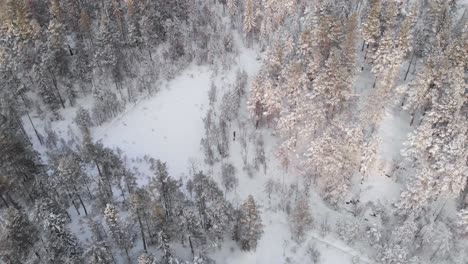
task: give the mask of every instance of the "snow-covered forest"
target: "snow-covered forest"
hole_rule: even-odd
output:
[[[304,264],[468,264],[468,0],[0,0],[0,264],[245,264]]]

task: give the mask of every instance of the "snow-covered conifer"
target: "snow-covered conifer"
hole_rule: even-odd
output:
[[[263,226],[261,217],[253,196],[249,195],[246,202],[241,205],[239,213],[240,215],[240,219],[237,227],[238,231],[238,242],[242,250],[249,251],[255,251],[256,249],[258,240],[260,239],[263,233]]]
[[[119,217],[118,212],[114,206],[108,203],[104,212],[104,216],[108,227],[113,238],[118,247],[125,251],[126,256],[130,259],[129,251],[130,251],[132,247],[132,243],[130,231],[128,227]]]
[[[39,239],[39,229],[30,221],[25,213],[19,210],[12,208],[7,208],[4,213],[2,225],[0,227],[0,235],[1,239],[0,244],[0,258],[7,263],[22,263],[30,258],[34,258],[31,254],[34,249],[35,244]]]
[[[294,237],[298,241],[302,241],[306,238],[306,233],[313,227],[314,221],[312,215],[310,211],[310,207],[306,196],[299,198],[290,216],[291,218],[291,231]]]

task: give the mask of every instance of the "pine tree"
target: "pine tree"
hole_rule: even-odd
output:
[[[254,35],[257,30],[257,21],[258,15],[256,3],[256,0],[245,0],[244,7],[244,32],[249,42],[251,41]]]
[[[249,251],[255,251],[257,246],[258,241],[261,237],[263,233],[263,226],[259,211],[256,206],[253,196],[249,195],[246,202],[241,205],[239,213],[240,215],[240,219],[237,227],[238,237],[238,242],[242,250]]]
[[[83,133],[87,133],[92,125],[92,122],[90,114],[88,110],[83,108],[84,107],[80,107],[77,111],[74,120],[75,122]]]
[[[113,238],[118,247],[125,251],[126,256],[130,260],[129,252],[132,247],[132,242],[129,228],[119,219],[118,212],[114,206],[108,203],[104,212],[104,216],[108,227]]]
[[[50,10],[51,12],[52,18],[49,23],[47,36],[48,36],[47,42],[48,52],[44,55],[46,56],[44,60],[46,64],[47,69],[51,74],[53,79],[57,82],[56,78],[59,76],[66,76],[69,72],[69,68],[68,64],[67,53],[64,48],[65,42],[65,31],[63,23],[63,11],[59,0],[51,0],[51,6]]]
[[[144,253],[138,257],[138,264],[155,264],[156,262],[153,257],[153,256],[146,253]]]
[[[467,234],[468,236],[468,209],[462,209],[458,214],[458,219],[457,224],[460,229],[461,233],[466,236]]]
[[[103,14],[102,13],[97,34],[96,39],[97,48],[95,56],[95,64],[104,67],[108,73],[110,73],[110,69],[116,64],[117,60],[115,49],[115,46],[118,41],[115,36],[116,29],[114,28],[112,23],[107,15]]]
[[[88,247],[84,254],[87,258],[87,262],[85,263],[96,264],[113,264],[114,262],[113,258],[110,252],[110,250],[105,241],[93,241]]]
[[[423,168],[418,170],[412,178],[408,185],[407,189],[401,193],[400,200],[397,204],[398,210],[404,214],[412,213],[417,214],[423,209],[427,206],[429,201],[434,198],[434,190],[433,190],[435,181],[434,176],[431,170],[427,168]]]
[[[88,185],[89,180],[83,171],[81,166],[81,162],[77,154],[72,152],[67,154],[63,155],[58,162],[56,170],[57,170],[57,176],[59,184],[59,188],[63,188],[68,194],[71,198],[73,204],[75,204],[74,199],[78,199],[86,215],[88,215],[88,213],[82,197],[82,192],[83,187]],[[76,209],[78,207],[75,205]],[[89,192],[89,186],[88,189]]]
[[[291,218],[291,231],[293,236],[296,240],[300,242],[304,240],[306,233],[312,226],[314,221],[310,211],[310,209],[307,198],[306,196],[300,198],[297,202],[290,216]]]
[[[112,14],[110,16],[115,23],[118,24],[122,40],[126,40],[127,36],[127,29],[125,26],[125,18],[124,14],[122,10],[121,2],[117,0],[112,0],[111,6],[109,6],[110,10],[111,10],[110,14]]]
[[[343,53],[342,57],[349,76],[349,80],[354,81],[353,78],[357,71],[356,58],[356,43],[357,39],[356,37],[358,29],[358,19],[357,14],[352,14],[347,21],[346,26],[346,33],[345,38],[342,44]]]
[[[380,15],[382,6],[381,0],[373,0],[369,2],[370,6],[370,10],[367,16],[367,20],[363,23],[362,27],[362,31],[365,42],[373,47],[377,42],[379,37],[380,37],[381,33]]]
[[[61,103],[63,102],[57,94],[58,90],[54,91],[52,87],[57,87],[54,82],[53,84],[44,77],[48,76],[44,74],[44,70],[39,66],[35,65],[33,68],[33,75],[37,86],[38,92],[42,99],[45,104],[55,113],[61,106],[65,106]]]
[[[165,264],[178,264],[180,263],[178,259],[174,256],[171,250],[169,243],[169,237],[163,232],[165,231],[161,231],[159,235],[160,248],[162,252],[162,256],[160,262],[158,263]]]
[[[126,0],[127,9],[128,25],[128,42],[131,48],[132,47],[136,47],[140,48],[142,43],[142,37],[140,29],[140,25],[138,22],[140,14],[140,11],[134,0]]]
[[[325,65],[326,69],[317,77],[315,90],[325,100],[326,116],[329,119],[333,118],[335,114],[341,112],[345,103],[351,96],[351,86],[346,78],[346,74],[340,61],[340,55],[337,50],[333,49],[330,53],[330,56]]]
[[[135,189],[131,194],[130,198],[130,202],[131,210],[133,218],[137,220],[143,245],[143,249],[146,253],[147,249],[147,243],[146,236],[152,237],[151,236],[150,230],[146,230],[148,234],[145,233],[145,228],[143,224],[144,221],[147,221],[148,216],[147,209],[149,205],[147,199],[149,199],[148,194],[144,189]]]
[[[239,11],[238,8],[238,3],[237,1],[239,0],[227,0],[227,5],[228,11],[231,16],[233,16],[237,15],[238,11]]]
[[[4,221],[0,230],[1,237],[0,246],[0,258],[7,263],[24,263],[27,259],[34,258],[32,254],[35,244],[39,239],[39,232],[34,223],[30,221],[25,213],[19,210],[12,208],[6,208],[4,215]]]
[[[204,230],[207,238],[215,243],[223,240],[225,234],[231,231],[231,227],[230,222],[232,218],[233,210],[232,205],[225,200],[222,192],[215,181],[201,172],[194,175],[193,181],[194,199],[196,207],[200,216],[200,225]]]
[[[226,192],[227,192],[231,191],[236,188],[238,184],[238,180],[235,175],[235,167],[231,164],[223,164],[222,169],[222,183],[224,187]]]
[[[88,9],[86,8],[82,8],[80,12],[80,16],[78,22],[80,32],[82,37],[91,41],[92,41],[92,33],[91,20]]]
[[[93,76],[92,59],[90,55],[90,50],[85,48],[84,42],[80,38],[76,41],[75,56],[76,57],[74,66],[75,70],[72,72],[74,79],[79,81],[79,85],[84,95],[90,91],[90,87],[93,81],[92,78]]]
[[[61,263],[82,263],[83,250],[77,239],[66,226],[67,222],[67,217],[63,214],[63,210],[58,207],[54,202],[44,200],[43,202],[39,202],[37,211],[39,219],[41,219],[46,233],[48,259],[48,263],[58,264]]]
[[[32,202],[36,193],[42,191],[34,188],[35,183],[41,174],[41,165],[38,159],[37,153],[32,149],[29,139],[20,134],[21,128],[15,113],[11,112],[8,114],[0,114],[2,121],[0,125],[0,147],[2,150],[2,155],[0,155],[0,174],[4,190],[0,196],[4,204],[8,207],[11,205],[16,206],[16,203],[24,199],[28,200]]]
[[[100,125],[105,122],[114,117],[118,114],[123,110],[123,106],[122,102],[118,99],[117,95],[109,89],[104,89],[97,86],[94,92],[95,103],[91,111],[92,112],[93,122],[95,124]]]
[[[413,211],[420,213],[423,208],[431,204],[431,202],[441,198],[448,199],[459,196],[462,190],[466,185],[466,175],[463,171],[466,167],[464,159],[466,155],[466,148],[461,147],[466,140],[467,130],[467,118],[462,109],[465,102],[464,98],[463,71],[460,67],[453,67],[445,60],[441,60],[439,64],[447,66],[446,68],[439,68],[431,75],[432,79],[427,88],[431,89],[425,97],[430,100],[424,102],[421,124],[408,138],[407,148],[403,153],[407,162],[416,168],[416,174],[412,177],[407,186],[407,190],[402,193],[400,204],[405,213]]]
[[[167,165],[159,160],[153,160],[151,165],[151,169],[154,173],[155,177],[151,179],[149,185],[151,192],[158,196],[159,203],[163,206],[166,218],[166,220],[170,220],[174,212],[180,190],[179,189],[180,184],[169,175],[167,169]]]
[[[339,237],[344,241],[349,244],[352,244],[358,237],[360,233],[359,226],[358,222],[352,220],[340,219],[339,219],[336,224],[336,231]]]
[[[157,10],[156,2],[148,0],[143,1],[138,1],[140,4],[141,16],[139,21],[141,33],[145,46],[148,51],[151,60],[153,60],[151,50],[153,46],[164,40],[163,32],[162,32],[162,27],[160,24],[161,19],[160,14]]]

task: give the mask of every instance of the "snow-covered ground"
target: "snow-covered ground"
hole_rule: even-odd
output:
[[[167,83],[155,97],[144,100],[129,108],[122,114],[111,122],[93,129],[93,137],[97,140],[102,140],[103,144],[109,147],[122,149],[129,158],[137,158],[146,155],[167,162],[169,171],[173,176],[177,177],[187,172],[190,158],[199,158],[203,154],[200,150],[200,143],[204,130],[202,118],[207,110],[208,100],[207,94],[211,84],[210,78],[211,72],[207,67],[193,67],[186,70],[173,80]]]

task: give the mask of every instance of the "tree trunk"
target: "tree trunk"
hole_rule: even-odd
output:
[[[127,248],[125,248],[125,251],[128,261],[131,262],[131,257],[130,259],[129,253]]]
[[[20,128],[21,131],[26,138],[28,137],[28,135],[25,130],[24,127],[23,123],[22,123],[21,119],[17,118],[17,124]],[[29,143],[32,147],[32,143],[30,142]]]
[[[85,185],[90,199],[94,199],[94,198],[90,190],[88,182],[86,181]]]
[[[36,135],[36,136],[38,139],[41,145],[43,145],[43,141],[38,132],[30,116],[28,111],[26,111],[27,116]],[[20,95],[26,109],[28,109],[28,107],[25,99],[24,98],[23,94]]]
[[[103,176],[102,173],[98,164],[96,160],[94,160],[96,166],[100,177],[102,180]]]
[[[4,199],[3,195],[0,194],[0,197],[2,201],[5,205],[8,209],[9,207],[9,205],[5,198]]]
[[[413,112],[411,115],[410,126],[413,126],[414,121],[415,117],[415,113]]]
[[[147,218],[145,218],[145,224],[147,228],[149,237],[150,239],[150,243],[152,244],[154,243],[153,238],[153,236],[151,232],[150,225],[148,222]]]
[[[34,252],[36,256],[39,261],[39,263],[43,263],[39,253],[36,251],[34,251]]]
[[[407,79],[407,77],[409,73],[412,62],[414,58],[414,53],[413,53],[410,60],[407,70],[405,74],[404,81],[408,80]]]
[[[65,108],[65,104],[58,88],[57,80],[56,79],[52,72],[51,73],[49,69],[49,72],[52,74],[52,78],[53,84],[57,92],[58,97],[63,108]]]
[[[117,263],[111,250],[109,250],[106,246],[106,250],[111,257],[112,258],[112,262],[115,264],[117,264]]]
[[[74,200],[73,198],[71,201],[78,215],[81,215],[79,209]]]
[[[122,100],[125,101],[125,98],[122,93],[121,88],[118,84],[116,80],[114,78],[114,83],[116,87],[116,88],[118,91]]]
[[[148,46],[148,51],[149,57],[151,61],[152,62],[153,62],[152,55],[152,53],[149,47]]]
[[[121,195],[123,199],[123,203],[126,204],[126,199],[124,189],[119,181],[118,186],[121,191]]]
[[[40,144],[43,145],[43,141],[38,132],[30,116],[28,111],[26,111],[26,114],[29,120],[34,131],[36,136],[38,139]]]
[[[145,237],[144,231],[141,219],[138,211],[137,213],[137,217],[139,225],[142,238],[144,252],[147,253],[147,247]]]
[[[442,243],[439,243],[439,245],[437,249],[435,250],[430,259],[432,261],[439,251],[441,247]]]
[[[414,75],[416,71],[417,59],[416,59],[414,64],[412,74]]]
[[[194,251],[193,242],[192,244],[191,236],[188,237],[190,247],[191,249],[192,256],[193,258],[195,254]]]
[[[77,195],[82,207],[83,207],[84,211],[86,216],[88,216],[88,213],[84,203],[80,195],[79,194]]]

